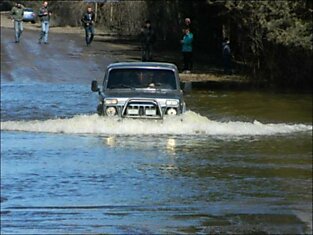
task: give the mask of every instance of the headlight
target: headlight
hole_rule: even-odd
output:
[[[108,107],[106,110],[106,112],[107,116],[113,117],[112,116],[116,115],[117,112],[115,107]]]
[[[117,104],[118,102],[118,100],[116,99],[106,99],[105,102],[106,106],[107,105]]]
[[[166,103],[167,106],[178,106],[179,105],[179,101],[177,100],[167,100]]]
[[[173,115],[173,116],[177,114],[177,113],[176,109],[173,108],[169,108],[166,113],[169,115]]]

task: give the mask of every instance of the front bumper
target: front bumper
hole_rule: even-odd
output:
[[[118,104],[111,104],[105,105],[105,101],[103,104],[102,113],[107,116],[118,116],[122,118],[129,118],[150,119],[163,119],[165,115],[174,116],[183,113],[182,105],[179,105],[177,101],[178,105],[174,105],[170,106],[162,104],[156,100],[150,99],[128,99],[125,103],[121,104],[117,103]],[[116,109],[114,112],[112,108]]]

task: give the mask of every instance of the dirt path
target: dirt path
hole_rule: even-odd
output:
[[[24,23],[24,31],[20,43],[15,43],[14,34],[13,23],[8,17],[8,13],[1,13],[1,82],[9,81],[26,82],[34,81],[49,82],[79,82],[88,83],[92,80],[102,80],[104,71],[108,64],[117,61],[139,61],[141,54],[139,44],[131,40],[118,38],[111,36],[105,32],[96,29],[96,35],[91,46],[87,47],[84,40],[84,31],[82,27],[51,27],[49,33],[49,45],[38,44],[40,29],[40,24]],[[209,81],[218,82],[240,82],[245,81],[245,78],[238,76],[226,76],[217,72],[201,72],[201,70],[194,74],[181,74],[182,81],[188,81],[200,83]],[[155,53],[155,60],[162,62],[171,62],[180,65],[180,55],[179,51],[164,51],[160,50]],[[202,65],[197,66],[202,68]]]
[[[137,60],[137,58],[130,58],[136,56],[138,49],[136,46],[131,46],[116,44],[112,41],[110,36],[106,36],[104,32],[99,32],[91,46],[87,47],[84,40],[84,33],[83,29],[79,27],[75,28],[62,28],[52,27],[49,32],[49,44],[38,44],[40,29],[39,24],[24,23],[24,31],[22,35],[20,43],[15,43],[13,24],[6,14],[1,14],[1,82],[9,81],[24,82],[36,81],[43,82],[89,82],[94,79],[101,80],[106,66],[111,62],[125,60]]]
[[[85,48],[81,37],[70,34],[56,34],[50,33],[48,45],[42,44],[38,44],[39,33],[35,31],[29,31],[25,30],[20,43],[14,43],[14,33],[12,29],[5,28],[1,28],[1,77],[2,81],[19,81],[17,82],[30,81],[57,82],[89,82],[93,79],[102,77],[103,72],[106,65],[114,60],[110,57],[102,49],[95,53],[94,48]]]

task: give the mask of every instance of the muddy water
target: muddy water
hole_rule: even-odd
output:
[[[42,83],[26,84],[6,83],[1,85],[1,232],[6,233],[30,233],[34,234],[49,233],[250,233],[312,233],[312,95],[286,94],[234,91],[193,91],[185,95],[189,112],[179,118],[167,119],[162,122],[131,120],[122,121],[103,119],[94,114],[98,98],[89,91],[89,84],[52,84]]]

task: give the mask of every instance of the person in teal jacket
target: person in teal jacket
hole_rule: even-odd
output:
[[[184,29],[184,35],[182,40],[181,41],[182,46],[183,62],[183,72],[187,73],[191,73],[190,72],[192,68],[193,62],[192,54],[193,56],[193,35],[190,31],[190,27],[189,29],[188,27]]]

